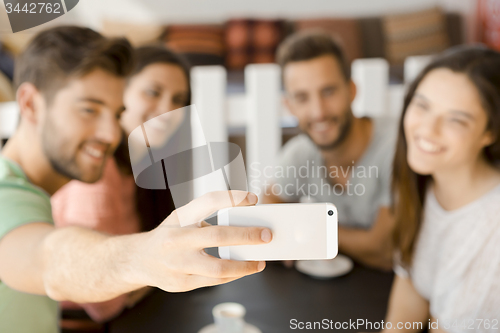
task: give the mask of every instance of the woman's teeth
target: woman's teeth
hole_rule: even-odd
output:
[[[441,151],[442,149],[437,145],[427,140],[420,138],[415,141],[420,149],[426,152],[432,153],[436,153]]]

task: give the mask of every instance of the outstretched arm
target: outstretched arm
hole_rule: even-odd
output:
[[[138,234],[114,237],[79,227],[68,227],[57,229],[47,223],[33,223],[19,227],[8,233],[0,242],[0,280],[12,288],[24,292],[47,295],[56,300],[68,300],[81,303],[104,301],[148,285],[158,287],[166,291],[179,292],[228,282],[264,270],[265,262],[243,262],[217,259],[205,253],[203,248],[223,246],[262,244],[270,241],[272,236],[268,228],[248,228],[212,226],[204,222],[199,222],[217,210],[227,207],[227,192],[212,192],[174,211],[159,227],[152,231]],[[254,205],[257,200],[255,195],[240,191],[231,191],[234,200],[242,205]],[[186,227],[179,227],[179,215],[197,224]]]

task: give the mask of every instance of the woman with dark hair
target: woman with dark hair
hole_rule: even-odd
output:
[[[453,48],[440,56],[427,66],[411,85],[405,99],[393,169],[394,212],[396,217],[395,243],[399,257],[384,331],[418,332],[430,322],[429,331],[434,332],[497,332],[500,326],[500,121],[500,53],[480,46]]]
[[[135,50],[135,67],[124,93],[124,102],[126,109],[121,117],[123,132],[123,139],[113,157],[108,159],[101,179],[93,184],[86,184],[72,180],[52,197],[53,216],[56,226],[78,225],[87,227],[110,234],[127,234],[152,230],[162,222],[175,208],[169,190],[149,190],[140,188],[135,185],[128,148],[128,136],[133,130],[149,120],[173,110],[189,105],[190,95],[189,68],[183,58],[162,46],[145,46]],[[143,289],[103,303],[83,304],[63,303],[62,307],[68,309],[83,308],[94,321],[104,322],[118,315],[126,306],[130,306],[145,294]],[[183,119],[178,117],[169,121],[169,137],[179,127]]]

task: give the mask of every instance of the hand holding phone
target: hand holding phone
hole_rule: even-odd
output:
[[[251,261],[262,260],[268,261],[277,260],[296,260],[333,259],[338,254],[338,231],[337,208],[331,203],[311,203],[309,204],[274,204],[227,208],[218,212],[218,225],[247,227],[254,226],[270,228],[273,233],[273,239],[270,243],[261,245],[250,245],[219,247],[219,254],[222,259],[243,260]]]

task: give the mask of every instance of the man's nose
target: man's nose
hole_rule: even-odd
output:
[[[325,104],[323,100],[320,96],[317,96],[311,99],[311,108],[310,106],[311,118],[314,120],[322,120],[326,117],[327,113],[327,109]]]
[[[120,125],[118,120],[115,116],[111,115],[106,115],[101,118],[97,127],[96,136],[97,139],[102,142],[113,146],[119,143],[122,133]]]
[[[427,115],[423,120],[421,124],[422,124],[421,133],[430,136],[435,136],[440,134],[442,124],[443,120],[441,117],[433,115]]]

